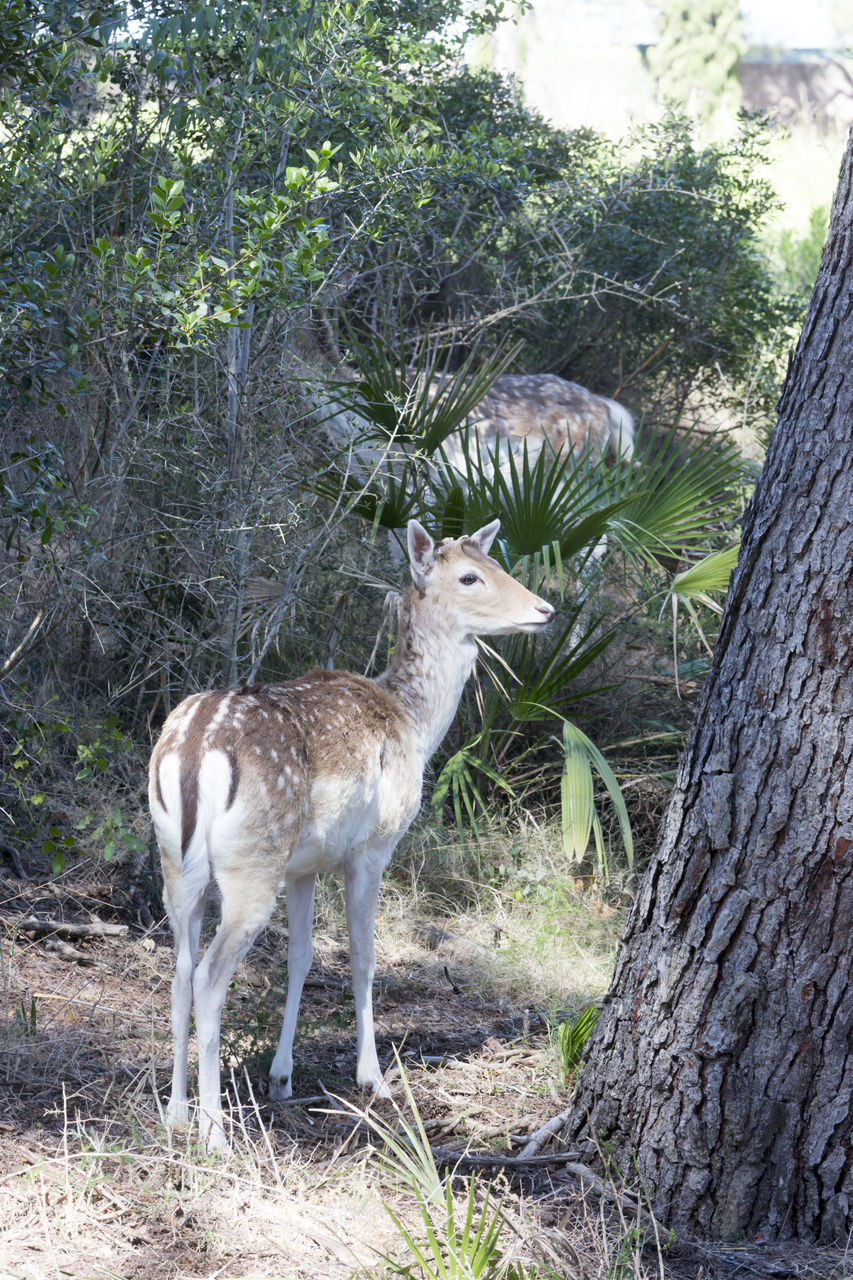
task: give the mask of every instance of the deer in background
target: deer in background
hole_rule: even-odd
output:
[[[552,374],[504,374],[497,378],[462,430],[453,433],[443,442],[445,457],[454,470],[465,475],[465,455],[471,448],[471,434],[477,436],[474,448],[488,467],[495,457],[501,470],[508,466],[508,455],[513,455],[519,467],[526,448],[531,467],[544,448],[548,447],[554,456],[579,460],[588,453],[593,464],[608,455],[630,461],[633,457],[635,430],[633,418],[629,411],[615,401],[596,394],[579,385]],[[430,385],[431,395],[440,396],[444,378],[432,378]]]
[[[198,1043],[198,1109],[201,1134],[210,1149],[225,1145],[220,1076],[220,1025],[227,989],[237,966],[271,915],[279,891],[285,887],[289,927],[287,996],[280,1042],[270,1070],[270,1098],[285,1099],[292,1095],[293,1040],[303,984],[313,958],[311,941],[315,878],[319,871],[343,874],[357,1025],[357,1083],[387,1094],[375,1047],[372,1001],[375,912],[381,878],[394,849],[419,809],[425,765],[447,732],[477,655],[476,636],[541,631],[553,616],[552,606],[516,582],[487,554],[500,526],[497,520],[467,537],[436,543],[416,520],[409,523],[407,539],[412,582],[399,601],[399,632],[389,668],[375,680],[349,673],[314,670],[295,681],[192,694],[168,716],[150,762],[149,799],[162,861],[165,902],[174,934],[176,965],[172,988],[173,1076],[166,1121],[173,1126],[188,1122],[187,1068],[190,1013],[193,1005]],[[200,934],[210,891],[215,884],[221,900],[221,918],[215,934],[197,966]]]
[[[555,456],[579,460],[587,454],[593,463],[608,455],[630,462],[634,452],[635,426],[631,413],[621,404],[553,374],[501,374],[461,428],[446,438],[442,447],[448,463],[460,477],[466,476],[466,454],[476,451],[487,473],[495,461],[501,470],[508,469],[510,454],[520,463],[525,448],[531,465],[546,446]],[[298,328],[294,344],[297,355],[314,371],[332,373],[339,381],[352,381],[358,376],[342,357],[330,321],[322,310],[314,307],[309,319]],[[334,438],[348,442],[357,439],[360,428],[352,413],[339,410],[323,419]],[[447,375],[436,375],[427,382],[430,400],[440,398],[450,379]],[[363,461],[376,462],[375,449],[363,451]]]

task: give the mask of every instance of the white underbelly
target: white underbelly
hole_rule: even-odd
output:
[[[298,877],[322,872],[342,875],[344,868],[344,851],[321,841],[312,831],[306,831],[301,836],[286,865],[286,876]]]
[[[349,859],[363,854],[374,855],[387,863],[397,842],[412,820],[419,805],[420,789],[406,788],[407,795],[384,773],[378,781],[359,779],[346,784],[339,779],[314,781],[311,793],[311,818],[302,828],[286,866],[287,876],[300,876],[321,872],[342,873]]]

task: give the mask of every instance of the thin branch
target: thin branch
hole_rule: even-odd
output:
[[[58,628],[67,615],[62,611],[50,627],[38,634],[38,629],[45,615],[45,609],[41,608],[30,626],[24,638],[5,661],[0,669],[0,680],[6,676],[23,661]]]

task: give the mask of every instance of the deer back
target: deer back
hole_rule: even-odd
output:
[[[151,761],[151,804],[160,838],[178,867],[200,837],[214,866],[222,858],[280,857],[294,860],[292,869],[338,870],[341,851],[373,842],[386,843],[407,826],[420,802],[422,770],[413,749],[409,724],[396,699],[373,681],[351,673],[314,671],[292,681],[194,695],[179,706],[166,721]]]

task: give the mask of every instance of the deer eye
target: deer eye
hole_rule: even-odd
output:
[[[464,585],[474,585],[478,580],[478,575],[473,572],[469,572],[459,577],[459,582]]]

